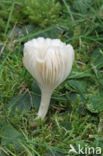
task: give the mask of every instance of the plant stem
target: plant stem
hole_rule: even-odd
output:
[[[41,101],[38,113],[38,118],[44,119],[45,115],[46,116],[49,106],[51,96],[51,92],[47,90],[42,90],[41,97]]]

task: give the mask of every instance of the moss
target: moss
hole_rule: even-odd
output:
[[[24,3],[23,13],[25,14],[27,19],[28,19],[28,23],[30,20],[30,22],[40,26],[47,26],[58,22],[58,20],[60,13],[61,8],[60,3],[57,3],[53,0],[49,1],[51,0],[44,0],[46,1],[40,0],[30,0],[32,1],[26,0]]]

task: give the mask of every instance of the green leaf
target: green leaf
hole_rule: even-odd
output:
[[[39,87],[36,81],[34,81],[32,85],[32,99],[33,105],[37,111],[38,107],[39,108],[41,97],[41,92]]]
[[[103,138],[98,136],[96,136],[94,141],[93,144],[94,147],[103,147]]]
[[[0,151],[0,156],[7,156],[4,152]]]
[[[8,123],[4,123],[2,128],[0,129],[1,135],[1,145],[6,145],[7,146],[11,144],[14,145],[17,150],[20,150],[19,141],[19,140],[23,140],[24,138],[22,134],[15,129],[12,125]]]
[[[77,79],[87,77],[91,77],[91,73],[86,71],[84,72],[72,71],[69,77],[71,79]]]
[[[10,31],[9,31],[8,35],[10,38],[14,38],[18,39],[26,35],[28,35],[28,34],[33,32],[35,30],[33,29],[37,29],[33,26],[35,25],[27,25],[22,28],[16,26],[13,32],[12,30]]]
[[[102,72],[98,72],[98,79],[101,85],[103,86],[103,73]]]
[[[43,37],[48,38],[49,35],[49,38],[59,38],[60,34],[62,33],[60,29],[56,28],[53,29],[47,32],[41,33],[42,38]],[[36,36],[39,37],[40,35]]]
[[[80,92],[82,95],[85,91],[86,93],[87,86],[87,82],[83,80],[69,80],[68,82],[71,87],[78,92]]]
[[[16,96],[11,100],[7,106],[10,110],[11,107],[12,111],[12,116],[14,114],[17,109],[19,114],[24,110],[28,111],[28,109],[29,111],[32,105],[32,99],[30,97],[29,93],[25,93],[27,94],[21,94]]]
[[[91,56],[91,58],[92,64],[96,67],[94,68],[99,69],[103,68],[103,55],[100,51],[100,49],[96,49],[95,52],[94,50]]]
[[[94,95],[90,97],[88,103],[87,104],[87,108],[90,112],[94,113],[98,113],[102,111],[103,111],[103,96],[98,95],[100,96],[98,96]]]
[[[35,80],[32,86],[32,91],[31,91],[28,93],[18,95],[14,97],[13,98],[9,103],[7,106],[7,109],[11,109],[12,110],[11,113],[12,117],[14,115],[15,111],[18,111],[18,114],[21,114],[24,110],[27,111],[28,111],[32,108],[38,109],[40,104],[41,97],[41,93],[40,89],[37,84]]]
[[[73,7],[75,10],[83,14],[89,13],[87,12],[90,7],[91,7],[92,3],[92,1],[90,0],[84,0],[86,1],[82,0],[74,0]]]

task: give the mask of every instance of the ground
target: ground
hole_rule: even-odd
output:
[[[103,0],[33,0],[27,0],[23,1],[17,0],[0,0],[0,75],[0,148],[0,156],[66,156],[83,155],[92,156],[103,155],[103,131],[102,127],[103,119]],[[56,88],[52,96],[49,111],[44,121],[38,121],[38,124],[34,127],[33,122],[36,116],[40,101],[40,91],[35,81],[22,64],[23,48],[25,42],[33,38],[40,37],[59,38],[64,42],[73,45],[75,52],[75,59],[71,73],[67,78],[60,86]],[[78,153],[69,152],[71,148],[71,144]],[[78,151],[80,146],[82,148],[82,152]],[[99,151],[97,151],[97,147],[100,147]],[[89,151],[90,147],[94,148]]]

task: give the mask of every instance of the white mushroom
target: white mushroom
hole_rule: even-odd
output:
[[[24,48],[24,54],[23,61],[24,65],[26,68],[28,70],[38,83],[39,86],[41,90],[41,101],[38,113],[38,118],[44,119],[45,116],[48,110],[50,99],[54,89],[61,83],[66,79],[69,74],[71,70],[74,58],[74,52],[73,48],[70,44],[66,44],[62,42],[58,39],[52,39],[48,38],[46,39],[42,37],[40,37],[36,39],[32,39],[32,40],[25,43]]]

